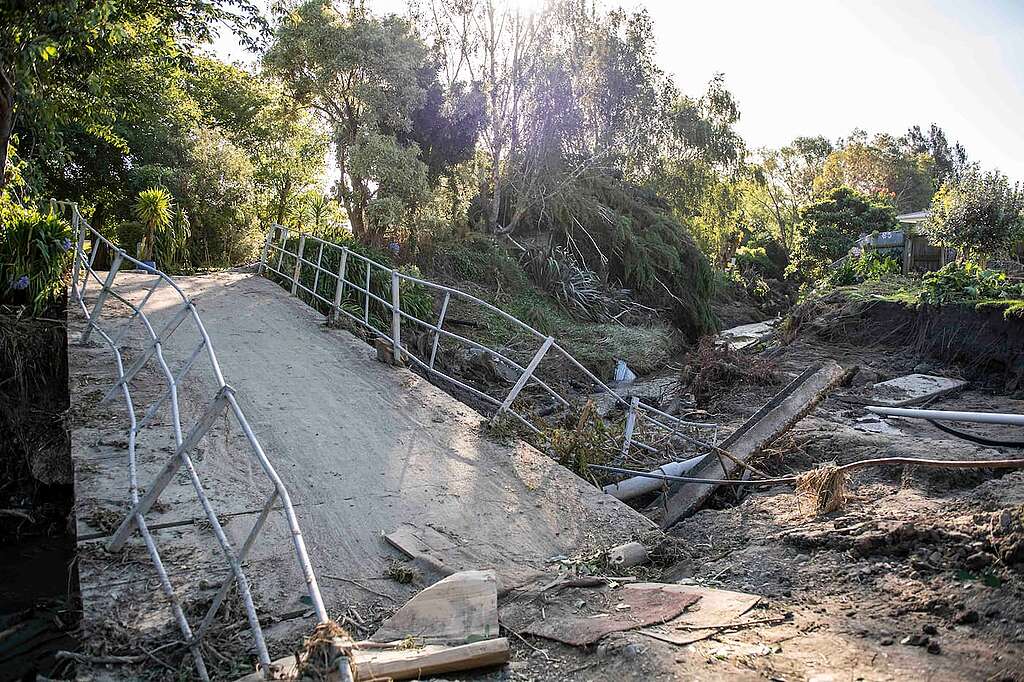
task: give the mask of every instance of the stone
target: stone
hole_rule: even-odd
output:
[[[975,610],[965,610],[956,614],[953,621],[958,624],[971,624],[978,623],[980,619],[979,613]]]
[[[966,558],[964,565],[968,570],[975,571],[982,569],[990,565],[992,561],[992,557],[988,554],[984,552],[976,552]]]
[[[930,639],[926,636],[918,634],[915,634],[906,636],[900,640],[900,644],[908,646],[922,647],[927,646],[930,641]]]
[[[937,635],[938,633],[937,627],[931,624],[927,624],[922,627],[922,632],[927,635]]]
[[[936,641],[932,641],[927,645],[926,649],[929,654],[937,655],[941,653],[941,649],[940,644]]]
[[[885,637],[880,640],[879,643],[882,646],[890,646],[894,644],[894,642],[893,638],[889,637]]]

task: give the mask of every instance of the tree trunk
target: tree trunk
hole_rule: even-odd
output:
[[[278,205],[276,215],[276,223],[280,225],[284,225],[284,220],[288,195],[289,195],[292,183],[290,175],[286,175],[284,186],[279,189],[278,196]]]
[[[0,190],[5,186],[7,181],[6,172],[10,140],[13,130],[15,98],[15,91],[12,81],[4,74],[0,73]]]

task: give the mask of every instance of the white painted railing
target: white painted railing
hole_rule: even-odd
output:
[[[243,602],[261,670],[268,672],[271,662],[246,576],[242,565],[276,503],[281,505],[307,592],[320,623],[327,621],[328,617],[288,492],[261,446],[236,399],[235,391],[226,383],[209,336],[195,306],[169,275],[146,267],[88,225],[73,202],[52,202],[53,209],[60,208],[70,219],[76,237],[70,295],[81,309],[87,322],[79,343],[86,344],[95,332],[113,352],[118,378],[103,400],[107,401],[120,394],[126,403],[128,419],[128,495],[132,508],[107,544],[109,551],[120,550],[135,528],[139,530],[185,642],[191,652],[200,679],[210,679],[199,645],[213,623],[217,612],[233,584],[237,586]],[[162,562],[156,543],[144,517],[182,466],[185,470],[217,539],[229,571],[203,620],[194,630],[187,619]],[[250,447],[251,453],[273,488],[240,550],[231,545],[208,498],[190,454],[218,417],[226,412],[233,414]],[[137,474],[136,444],[140,434],[164,405],[168,403],[176,450],[142,495]],[[186,432],[180,411],[178,387],[203,354],[219,387],[208,406]],[[154,361],[166,384],[159,398],[149,405],[141,418],[137,419],[130,385],[139,372]],[[198,340],[194,350],[176,371],[172,371],[164,355],[163,346],[180,327],[191,328]],[[154,275],[143,297],[137,304],[119,292],[118,271],[128,263]],[[159,287],[169,288],[179,300],[172,318],[160,330],[155,329],[145,309]],[[142,348],[133,349],[138,358],[126,368],[123,353],[134,340],[130,332],[133,325],[140,325],[147,338]],[[132,310],[128,320],[115,330],[115,318],[101,316],[111,298]],[[110,250],[113,259],[108,272],[101,274],[92,268],[101,244]],[[85,301],[93,280],[100,286],[90,307]],[[343,672],[349,670],[346,660],[338,662]],[[85,250],[88,241],[91,253]]]
[[[561,406],[569,408],[571,402],[538,375],[542,360],[554,357],[600,394],[608,395],[626,411],[626,428],[621,449],[623,459],[633,447],[657,454],[671,445],[674,457],[688,446],[693,454],[707,454],[717,443],[717,424],[685,421],[634,398],[629,400],[613,390],[575,358],[554,339],[497,307],[466,292],[419,278],[377,262],[347,247],[304,233],[291,234],[284,226],[272,225],[265,236],[259,267],[260,274],[274,273],[292,294],[322,304],[328,318],[334,320],[344,317],[389,342],[395,361],[408,360],[430,377],[439,379],[465,391],[494,408],[493,418],[508,413],[535,434],[541,432],[515,404],[524,388],[532,382]],[[540,346],[525,367],[497,349],[488,347],[444,327],[450,304],[457,300],[479,308],[508,322],[520,332],[537,340]],[[492,395],[443,371],[436,362],[441,339],[487,353],[519,375],[508,394]],[[440,300],[437,321],[420,320],[401,306],[402,282],[425,287]],[[402,341],[410,325],[430,335],[430,352],[421,352]],[[371,273],[379,273],[390,281],[390,301],[373,292]],[[378,329],[371,321],[371,302],[390,316],[390,326],[387,330]],[[302,282],[303,269],[313,273],[312,287]],[[323,267],[326,252],[335,255],[325,260],[337,263],[337,270]],[[351,277],[357,263],[362,276],[358,282]],[[353,304],[358,305],[361,315],[352,314]]]

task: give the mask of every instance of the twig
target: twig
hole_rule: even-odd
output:
[[[30,523],[34,523],[33,517],[28,513],[21,510],[13,509],[0,509],[0,516],[11,516],[24,519]]]
[[[691,631],[736,629],[754,625],[773,624],[777,624],[792,621],[792,613],[787,613],[782,616],[758,619],[741,622],[710,625],[697,625],[683,624],[671,626],[677,630],[693,630]]]
[[[101,665],[116,664],[135,664],[143,662],[147,660],[147,656],[143,655],[127,656],[94,656],[67,651],[59,650],[54,654],[57,659],[70,659],[80,663]]]
[[[396,599],[385,593],[373,589],[360,583],[357,580],[329,574],[323,574],[324,579],[325,578],[342,581],[352,584],[366,591],[389,600],[395,603],[398,603]]]

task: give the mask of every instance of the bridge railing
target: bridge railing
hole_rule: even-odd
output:
[[[629,398],[611,388],[549,335],[543,333],[505,311],[465,291],[426,280],[373,260],[349,248],[302,232],[293,233],[283,226],[273,225],[267,230],[259,266],[259,274],[274,273],[293,295],[305,297],[334,322],[343,317],[388,342],[395,362],[409,361],[424,371],[427,376],[444,381],[474,396],[494,410],[492,419],[507,413],[533,433],[541,433],[521,407],[523,389],[531,384],[558,405],[569,409],[571,402],[538,374],[545,358],[571,370],[576,378],[591,385],[596,394],[620,406],[626,415],[619,456],[625,460],[633,447],[654,454],[677,455],[688,450],[688,457],[710,453],[717,444],[718,424],[682,420],[639,399]],[[456,300],[504,321],[539,344],[528,363],[517,362],[500,349],[490,347],[447,328],[449,310]],[[507,367],[517,378],[508,393],[493,395],[445,372],[438,362],[438,352],[442,339],[481,352]],[[402,291],[412,285],[425,288],[440,301],[436,320],[426,320],[416,316],[409,305],[403,308]],[[428,344],[409,344],[410,328],[426,333]],[[386,297],[374,292],[373,281],[390,282]],[[388,318],[383,326],[371,315],[371,306]],[[309,283],[308,272],[314,273]]]
[[[51,207],[68,215],[76,238],[71,281],[71,296],[87,320],[79,342],[84,345],[96,333],[112,351],[117,371],[116,383],[103,398],[106,402],[120,394],[126,404],[128,420],[128,497],[132,508],[108,542],[108,551],[119,551],[136,527],[144,542],[176,622],[191,653],[201,680],[210,679],[199,644],[214,622],[216,614],[234,584],[242,599],[261,669],[268,672],[271,661],[251,593],[251,588],[242,566],[276,504],[281,505],[308,596],[321,623],[328,618],[289,494],[260,444],[237,401],[235,392],[225,381],[209,335],[193,302],[170,276],[144,264],[113,244],[86,222],[75,203],[53,201]],[[166,572],[157,545],[144,517],[182,466],[215,534],[229,570],[201,623],[193,629]],[[250,532],[239,549],[231,545],[212,506],[190,455],[217,419],[224,413],[232,414],[248,443],[250,452],[273,488]],[[140,493],[136,452],[137,439],[165,404],[169,406],[175,450],[155,479]],[[204,411],[188,428],[179,409],[179,386],[203,355],[217,383],[217,390]],[[131,383],[148,364],[155,363],[165,383],[159,396],[137,418]],[[185,361],[173,372],[164,353],[164,345],[181,328],[191,328],[197,342]],[[178,300],[171,308],[171,320],[157,329],[146,311],[159,288],[169,289]],[[141,299],[136,301],[117,278],[118,271],[134,266],[153,276]],[[131,309],[131,315],[121,324],[102,312],[112,299]],[[144,330],[144,347],[132,349],[138,357],[126,366],[124,352],[139,337],[130,333],[133,326]],[[97,272],[93,266],[101,245],[110,250],[112,261],[107,273]],[[98,285],[90,305],[86,296]]]

